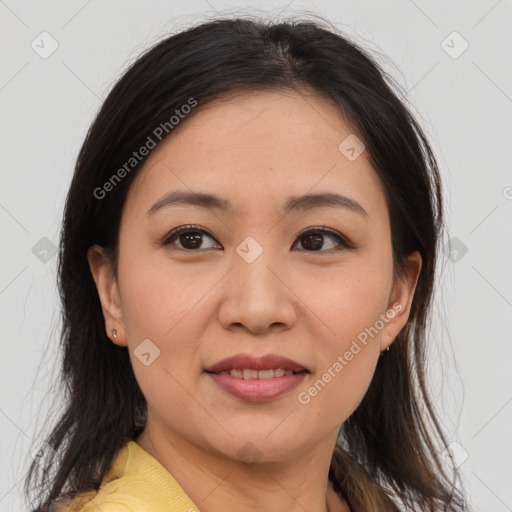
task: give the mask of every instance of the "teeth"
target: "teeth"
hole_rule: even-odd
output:
[[[229,371],[225,371],[219,372],[219,375],[229,375],[233,377],[242,378],[249,380],[254,379],[265,380],[280,377],[292,375],[294,372],[290,370],[285,370],[280,368],[278,369],[273,369],[259,370],[251,369],[233,369]]]
[[[244,369],[243,372],[243,378],[246,379],[257,379],[258,377],[258,371],[253,369]]]
[[[261,370],[256,373],[258,373],[257,378],[260,379],[270,379],[274,378],[274,373],[276,372],[272,369],[268,369],[270,370]],[[244,377],[245,379],[245,374]]]

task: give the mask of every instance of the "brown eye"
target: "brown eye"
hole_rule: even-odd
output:
[[[185,232],[177,236],[178,239],[182,247],[186,249],[196,249],[201,247],[202,241],[202,234],[198,232]]]
[[[329,249],[336,251],[354,248],[342,235],[329,230],[316,228],[301,234],[298,238],[305,250],[309,252],[325,252]],[[338,243],[329,243],[326,250],[324,246],[326,239],[334,240]]]
[[[197,252],[201,250],[221,247],[211,235],[203,229],[192,225],[176,228],[167,235],[162,242],[162,246],[174,246],[173,248]],[[340,234],[326,229],[314,228],[299,235],[298,240],[302,246],[303,250],[310,252],[327,252],[328,250],[337,251],[355,248],[347,239]],[[207,246],[202,246],[205,242],[205,238],[215,242]]]
[[[208,247],[201,247],[204,242],[203,237],[209,238],[215,242],[214,238],[204,230],[193,226],[183,226],[183,227],[172,230],[165,238],[162,242],[163,246],[175,245],[179,249],[194,251],[200,249],[206,249],[213,248],[217,243]]]

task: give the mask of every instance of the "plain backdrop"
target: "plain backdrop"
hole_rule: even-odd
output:
[[[439,280],[429,354],[432,392],[475,510],[500,512],[512,510],[512,489],[510,479],[512,416],[511,337],[512,299],[512,174],[511,170],[512,82],[512,2],[508,1],[319,1],[264,2],[205,0],[136,2],[106,0],[28,1],[0,0],[0,45],[1,165],[0,220],[2,247],[0,283],[0,512],[24,511],[20,495],[22,480],[32,453],[41,443],[48,408],[57,416],[60,397],[52,391],[59,368],[58,338],[60,313],[56,282],[57,247],[64,203],[77,153],[89,126],[103,99],[122,72],[144,49],[161,39],[200,21],[221,15],[256,14],[261,11],[266,19],[295,19],[306,11],[325,18],[373,53],[407,93],[407,99],[434,147],[443,177],[448,222]]]

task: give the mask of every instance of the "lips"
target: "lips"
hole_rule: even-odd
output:
[[[209,373],[230,375],[235,377],[247,379],[266,379],[280,377],[302,372],[310,372],[307,368],[296,362],[283,356],[275,354],[267,354],[259,357],[255,357],[247,354],[238,354],[222,360],[204,370]]]
[[[267,402],[275,400],[288,394],[302,382],[310,371],[300,364],[286,357],[274,354],[269,354],[257,357],[246,354],[239,354],[219,361],[205,370],[206,375],[224,392],[236,398],[249,402]]]

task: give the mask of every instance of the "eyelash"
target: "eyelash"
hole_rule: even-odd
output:
[[[332,230],[321,227],[317,227],[315,228],[310,228],[300,233],[296,238],[299,239],[310,233],[317,234],[327,235],[338,240],[339,245],[328,250],[322,250],[316,251],[301,249],[305,252],[316,253],[335,252],[354,249],[355,247],[349,240],[340,234]],[[213,236],[207,231],[195,225],[186,225],[174,229],[165,236],[161,242],[162,246],[170,245],[175,238],[182,234],[190,232],[203,234],[213,239],[217,243],[218,243]],[[177,249],[189,252],[200,252],[202,249],[184,249],[177,247]]]

